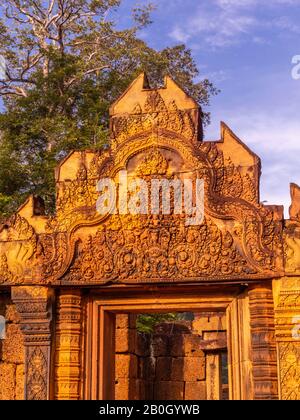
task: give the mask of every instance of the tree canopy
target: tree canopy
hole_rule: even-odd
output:
[[[202,106],[208,106],[211,96],[216,94],[217,90],[207,78],[199,82],[199,72],[190,50],[184,45],[171,46],[157,52],[139,37],[139,31],[151,24],[152,4],[132,9],[132,23],[125,29],[120,29],[117,20],[122,0],[7,0],[0,8],[0,53],[6,61],[6,73],[0,77],[0,95],[3,101],[3,107],[0,118],[0,220],[14,212],[30,193],[42,196],[50,212],[54,207],[54,167],[71,149],[100,148],[108,141],[108,110],[110,105],[139,73],[146,70],[153,85],[160,85],[164,75],[169,74]],[[209,113],[203,113],[204,123],[209,124]]]

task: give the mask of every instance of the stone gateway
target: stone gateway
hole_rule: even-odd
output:
[[[284,219],[282,206],[261,204],[259,192],[261,160],[222,122],[220,141],[204,141],[200,107],[168,76],[162,89],[150,89],[146,75],[142,73],[110,108],[110,147],[102,150],[73,151],[59,164],[55,173],[57,194],[55,215],[46,217],[42,199],[32,196],[0,228],[0,314],[5,320],[5,333],[0,341],[0,399],[147,399],[155,387],[156,399],[223,399],[225,394],[230,399],[300,399],[300,188],[292,183],[290,219]],[[204,180],[204,218],[201,224],[186,224],[183,215],[171,208],[169,213],[108,211],[100,214],[96,205],[99,200],[98,181],[107,178],[120,185],[120,174],[125,171],[129,179],[139,178],[147,186],[154,180],[171,182],[187,180],[192,184],[197,179]],[[157,332],[143,340],[136,330],[136,314],[149,313],[194,313],[191,323],[178,325],[168,334]],[[170,203],[174,203],[174,190],[170,188]]]

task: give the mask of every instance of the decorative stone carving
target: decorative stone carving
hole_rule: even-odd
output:
[[[58,298],[57,313],[56,338],[55,384],[55,399],[60,400],[78,400],[81,396],[80,384],[81,376],[81,352],[82,330],[81,294],[80,290],[67,290],[60,293]]]
[[[94,236],[90,236],[82,243],[77,245],[76,256],[69,273],[63,278],[64,283],[104,283],[110,281],[119,281],[127,283],[136,282],[148,282],[186,280],[193,278],[223,278],[230,274],[232,278],[256,273],[256,269],[249,265],[229,232],[222,232],[211,219],[206,219],[206,223],[200,226],[186,227],[179,218],[169,216],[162,219],[142,217],[126,217],[112,216],[108,221]]]
[[[114,142],[112,147],[116,147],[122,142],[131,136],[135,136],[146,131],[154,131],[159,128],[182,135],[190,141],[195,139],[196,129],[191,110],[179,110],[175,100],[173,100],[167,105],[166,105],[159,92],[155,90],[149,92],[143,107],[139,104],[136,105],[128,117],[123,116],[119,117],[117,116],[112,118],[112,131]]]
[[[46,219],[42,215],[44,226],[37,234],[26,218],[17,214],[10,221],[6,239],[0,233],[0,284],[36,283],[57,285],[63,283],[99,284],[110,281],[135,282],[140,278],[142,282],[169,281],[177,276],[181,281],[241,278],[279,278],[283,271],[282,226],[282,213],[279,208],[258,204],[259,160],[241,143],[227,127],[222,124],[222,142],[202,142],[200,112],[196,103],[185,95],[174,82],[168,79],[166,89],[143,90],[142,78],[138,78],[124,95],[111,107],[111,148],[101,152],[76,152],[67,157],[58,169],[56,215]],[[96,210],[98,195],[96,184],[99,179],[105,177],[116,179],[120,170],[128,170],[131,177],[141,177],[149,183],[152,177],[166,177],[171,180],[179,178],[186,174],[192,179],[203,179],[205,186],[205,204],[206,224],[195,229],[186,229],[175,216],[152,218],[112,217],[108,215],[99,215]],[[211,253],[209,242],[214,244],[215,250]],[[138,228],[135,235],[126,233]],[[13,253],[21,246],[16,259]],[[118,236],[119,244],[114,242],[114,236]]]
[[[223,236],[232,239],[232,248],[235,249],[236,258],[234,266],[235,272],[230,269],[226,271],[225,266],[229,262],[227,254],[217,253],[221,260],[216,265],[224,268],[209,272],[201,267],[204,257],[197,257],[197,246],[188,245],[195,260],[190,270],[186,269],[181,273],[172,261],[177,258],[170,250],[187,244],[185,238],[188,230],[195,235],[199,232],[199,237],[195,239],[194,244],[202,242],[201,232],[207,230],[213,234],[213,230],[208,226],[203,226],[196,229],[182,229],[180,219],[173,216],[156,218],[140,216],[100,217],[95,211],[96,196],[95,191],[96,178],[84,180],[89,170],[84,170],[81,162],[80,176],[68,186],[69,190],[62,197],[66,204],[59,208],[57,219],[51,219],[51,224],[56,233],[41,236],[40,241],[44,250],[44,278],[54,283],[65,279],[69,282],[82,274],[83,266],[78,273],[78,258],[85,258],[81,253],[86,252],[86,266],[92,258],[87,252],[89,245],[93,246],[101,234],[94,235],[76,234],[82,225],[99,227],[100,231],[106,231],[97,246],[100,251],[98,264],[95,260],[94,266],[101,265],[102,253],[106,259],[105,268],[98,270],[97,278],[88,270],[89,274],[82,277],[88,282],[104,283],[118,278],[120,282],[125,277],[126,271],[121,276],[118,266],[124,267],[121,253],[114,253],[113,260],[111,254],[116,250],[110,247],[109,231],[118,231],[119,238],[126,237],[127,231],[143,227],[143,232],[137,232],[136,239],[129,244],[133,255],[134,248],[147,246],[147,233],[151,234],[153,228],[169,230],[170,247],[165,248],[162,254],[166,261],[171,261],[172,266],[159,275],[154,276],[152,280],[167,279],[177,273],[181,279],[201,278],[202,275],[222,278],[243,273],[246,277],[272,277],[277,276],[282,264],[281,225],[277,209],[264,207],[254,203],[255,196],[252,189],[247,187],[252,201],[248,202],[244,198],[245,185],[253,184],[249,177],[238,176],[240,186],[232,190],[233,186],[238,184],[233,174],[238,172],[232,166],[224,169],[222,156],[212,144],[199,148],[193,152],[184,145],[176,142],[170,146],[169,141],[163,137],[158,140],[163,147],[157,147],[157,139],[150,137],[145,152],[139,151],[140,143],[121,146],[114,160],[119,162],[117,168],[109,167],[109,172],[103,175],[115,174],[137,156],[143,156],[134,170],[134,174],[142,177],[148,182],[153,177],[166,175],[173,178],[169,166],[179,170],[178,159],[183,161],[197,172],[198,176],[205,180],[206,193],[205,198],[206,213],[216,218],[230,218],[234,223],[234,228],[224,229]],[[89,198],[85,206],[75,207],[80,201],[77,191],[81,191],[83,181],[94,191],[94,198]],[[166,159],[166,150],[174,150],[177,145],[182,152],[181,156]],[[141,254],[136,263],[140,266],[144,258]],[[152,278],[150,272],[143,278]],[[140,275],[143,270],[137,270],[135,274]],[[90,163],[95,169],[95,159]],[[218,186],[218,193],[212,188]],[[196,154],[200,155],[202,159],[196,158]],[[93,197],[88,192],[86,197]],[[68,234],[63,232],[68,227]],[[238,194],[241,197],[230,197]],[[211,171],[206,170],[211,166]],[[171,235],[170,226],[173,230]]]
[[[222,123],[220,141],[203,141],[201,115],[198,105],[169,78],[164,89],[149,89],[142,74],[112,106],[110,112],[110,147],[100,151],[71,152],[58,167],[56,172],[57,194],[56,214],[50,217],[44,215],[41,201],[33,198],[22,206],[7,222],[0,226],[0,287],[13,287],[13,298],[21,317],[21,324],[25,339],[26,359],[26,399],[46,399],[50,396],[49,379],[51,332],[51,293],[47,286],[60,287],[56,332],[56,397],[78,399],[81,395],[80,368],[82,330],[81,293],[71,288],[113,284],[190,283],[221,284],[225,288],[228,283],[261,284],[250,291],[250,298],[254,395],[256,399],[277,398],[276,362],[274,342],[274,315],[271,291],[268,287],[268,281],[275,278],[274,287],[279,289],[276,304],[276,334],[280,367],[281,398],[298,398],[299,391],[295,384],[299,373],[293,364],[298,358],[298,343],[291,339],[296,307],[298,312],[300,288],[297,282],[300,274],[300,222],[299,187],[291,185],[292,204],[290,211],[291,221],[284,221],[281,207],[262,205],[259,200],[260,160]],[[96,210],[98,195],[96,184],[100,178],[109,177],[117,181],[120,170],[127,170],[131,178],[140,177],[149,184],[153,178],[182,179],[185,175],[191,179],[203,179],[205,187],[205,222],[198,226],[186,226],[183,218],[171,211],[171,215],[143,216],[98,214]]]
[[[300,311],[300,279],[296,277],[287,277],[277,281],[275,292],[275,316],[276,338],[278,350],[279,375],[280,389],[281,393],[280,397],[284,400],[300,400]]]
[[[15,304],[21,319],[19,324],[24,335],[25,353],[25,400],[44,400],[49,399],[50,391],[50,378],[51,336],[52,302],[52,293],[48,288],[35,286],[36,287],[23,286],[19,287],[14,287],[12,291],[12,298]]]
[[[275,340],[274,319],[274,311],[272,291],[271,287],[259,287],[254,287],[249,292],[250,319],[252,354],[252,359],[254,387],[254,400],[278,399],[277,361]]]
[[[300,400],[300,342],[279,342],[279,354],[280,374],[281,396],[281,400]]]
[[[300,221],[300,187],[297,185],[292,183],[290,186],[291,195],[292,203],[289,210],[290,214],[290,219]]]

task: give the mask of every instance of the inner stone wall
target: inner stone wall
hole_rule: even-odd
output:
[[[1,293],[0,306],[0,313],[6,320],[6,338],[0,341],[0,400],[24,400],[24,357],[23,336],[19,327],[19,317],[8,293]]]
[[[228,389],[221,384],[221,355],[220,348],[226,345],[226,331],[210,333],[209,339],[203,340],[203,334],[199,335],[199,328],[203,326],[203,319],[197,319],[193,322],[187,321],[178,321],[171,323],[163,323],[156,326],[153,334],[137,333],[136,328],[136,317],[132,315],[117,315],[116,326],[116,359],[115,400],[127,399],[154,400],[186,400],[227,399]],[[216,320],[215,316],[212,323],[214,328],[222,329],[222,316]],[[220,389],[219,396],[216,389]],[[219,369],[219,374],[215,372]]]
[[[191,333],[187,322],[186,325],[177,323],[164,323],[157,326],[153,334],[138,334],[138,340],[142,342],[144,350],[144,354],[139,357],[139,363],[140,369],[139,374],[145,389],[144,394],[146,399],[161,400],[188,400],[192,399],[201,400],[206,400],[206,362],[205,353],[200,349],[199,338]]]

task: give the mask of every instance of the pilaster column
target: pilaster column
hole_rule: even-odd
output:
[[[249,292],[250,319],[251,335],[252,359],[254,390],[254,400],[274,399],[278,399],[277,364],[274,324],[274,311],[272,290],[271,286],[257,286],[252,288]]]
[[[55,394],[56,400],[77,400],[81,398],[81,353],[82,331],[82,309],[81,307],[82,299],[80,290],[63,290],[59,292],[57,306],[56,342],[55,383],[56,381]]]
[[[51,325],[52,313],[53,291],[47,287],[29,286],[12,287],[12,298],[21,319],[20,324],[21,329],[24,335],[25,357],[25,379],[24,396],[25,400],[46,400],[50,398],[50,369],[51,347]]]
[[[279,371],[280,399],[285,400],[300,400],[300,279],[296,277],[294,278],[291,277],[278,280],[275,286],[275,306],[276,322],[275,326],[278,355]]]

